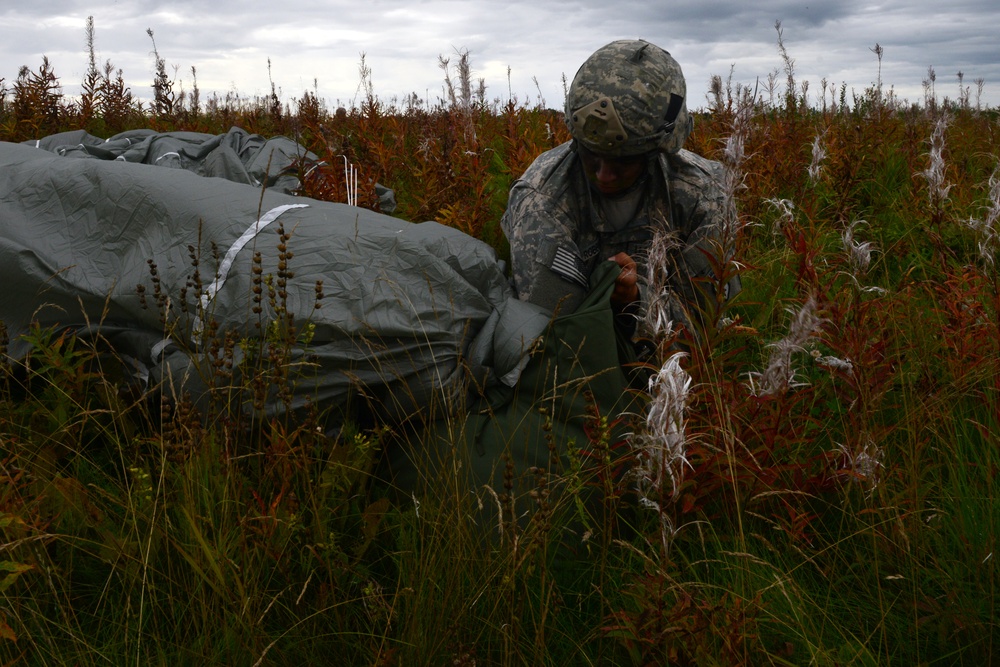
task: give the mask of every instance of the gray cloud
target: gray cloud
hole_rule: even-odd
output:
[[[433,101],[442,94],[443,73],[437,66],[438,56],[453,57],[458,49],[470,50],[475,76],[486,78],[488,96],[504,99],[511,93],[531,103],[541,94],[549,106],[561,107],[563,82],[595,48],[621,37],[643,37],[668,49],[681,62],[687,78],[691,106],[703,106],[710,76],[717,74],[751,86],[778,69],[784,79],[774,23],[781,19],[784,41],[799,81],[808,80],[815,100],[822,79],[861,92],[879,78],[878,63],[872,49],[877,42],[885,49],[880,69],[883,83],[911,101],[922,100],[922,81],[931,65],[938,74],[937,92],[957,96],[957,71],[964,72],[966,85],[985,78],[983,103],[1000,105],[1000,52],[994,35],[1000,23],[1000,7],[992,0],[949,2],[887,0],[877,5],[855,1],[805,4],[788,0],[762,0],[752,4],[726,0],[666,4],[631,0],[612,3],[601,1],[374,0],[364,3],[335,0],[299,0],[292,11],[277,3],[179,0],[48,0],[0,10],[0,74],[9,86],[21,64],[37,70],[43,54],[50,57],[66,93],[74,94],[87,67],[84,28],[87,15],[95,16],[98,60],[111,59],[138,95],[147,97],[153,69],[152,47],[145,29],[153,28],[158,49],[184,86],[190,87],[190,67],[196,67],[200,89],[251,95],[270,92],[267,61],[271,59],[271,77],[287,99],[314,87],[330,103],[349,103],[357,93],[361,52],[371,70],[376,93],[386,101],[414,92]]]

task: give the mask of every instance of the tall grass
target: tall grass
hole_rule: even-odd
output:
[[[728,188],[739,209],[716,260],[723,277],[739,271],[745,288],[733,302],[710,304],[709,325],[695,338],[675,327],[661,327],[647,421],[630,441],[645,481],[629,477],[603,490],[620,505],[598,516],[586,541],[563,541],[556,474],[538,470],[523,523],[497,523],[508,489],[467,489],[455,472],[469,453],[448,442],[423,494],[394,493],[380,478],[379,459],[400,435],[386,424],[324,429],[323,405],[294,418],[244,421],[221,400],[205,415],[187,399],[135,393],[100,342],[45,329],[28,333],[31,354],[22,361],[0,356],[0,652],[3,664],[279,664],[339,661],[348,664],[984,665],[997,662],[999,632],[996,546],[1000,525],[1000,282],[996,275],[999,145],[996,110],[931,98],[922,106],[905,106],[876,84],[851,100],[811,105],[782,46],[788,93],[775,102],[718,79],[710,111],[699,113],[688,148],[726,163]],[[234,124],[258,133],[292,135],[331,164],[304,178],[304,194],[344,201],[342,155],[360,169],[359,204],[376,207],[375,181],[393,187],[405,219],[439,219],[504,248],[497,226],[509,184],[540,151],[567,139],[558,112],[467,95],[437,105],[384,103],[369,85],[358,106],[331,111],[310,92],[283,106],[271,98],[172,96],[169,104],[140,105],[111,64],[90,64],[82,102],[63,97],[52,63],[21,71],[0,97],[0,139],[18,141],[77,127],[102,135],[139,127],[221,133]],[[218,332],[219,388],[255,394],[253,375],[236,388],[225,371],[226,332]],[[608,448],[599,428],[580,451]]]

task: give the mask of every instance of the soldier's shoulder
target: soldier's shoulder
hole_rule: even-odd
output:
[[[674,202],[686,210],[705,213],[722,211],[725,206],[725,181],[724,167],[720,162],[708,159],[686,150],[682,150],[677,153],[669,155],[669,182],[668,186]]]
[[[721,182],[724,171],[722,163],[699,155],[682,148],[679,152],[664,155],[670,165],[672,175],[695,184],[708,181]]]
[[[542,190],[551,185],[561,187],[561,183],[567,179],[571,167],[573,155],[572,150],[572,142],[566,142],[539,155],[525,171],[518,181],[535,189]]]

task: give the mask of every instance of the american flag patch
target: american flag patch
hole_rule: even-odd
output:
[[[552,262],[550,266],[551,270],[564,279],[574,282],[584,287],[588,287],[588,279],[582,269],[582,261],[576,253],[561,246],[556,248]]]

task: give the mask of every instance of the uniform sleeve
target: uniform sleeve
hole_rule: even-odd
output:
[[[517,182],[511,190],[508,206],[500,223],[510,245],[512,280],[519,298],[541,306],[554,313],[566,314],[576,309],[586,295],[588,279],[581,253],[574,239],[574,226],[568,215],[549,199],[524,182]]]
[[[715,288],[717,281],[713,279],[720,251],[732,252],[726,246],[725,231],[735,218],[732,201],[725,194],[722,183],[723,167],[720,163],[702,158],[686,151],[680,151],[671,174],[671,192],[673,216],[682,242],[678,271],[672,275],[670,282],[675,295],[681,299],[675,299],[670,311],[683,310],[683,315],[673,317],[688,324],[688,317],[700,321],[704,306],[715,299]],[[740,290],[739,276],[735,276],[724,287],[726,299],[730,298]]]

